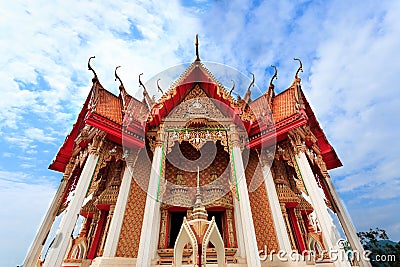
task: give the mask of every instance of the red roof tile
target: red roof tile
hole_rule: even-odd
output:
[[[122,121],[123,117],[122,112],[122,102],[121,98],[102,88],[98,90],[97,94],[97,101],[95,105],[91,111],[101,116],[121,125],[122,125]]]
[[[294,88],[290,88],[286,90],[275,96],[272,100],[272,111],[275,124],[276,123],[281,121],[287,118],[296,113],[295,105],[296,103],[295,94],[295,90]]]

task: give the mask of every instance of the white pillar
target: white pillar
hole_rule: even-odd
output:
[[[160,177],[160,166],[162,158],[162,147],[159,145],[155,147],[152,164],[146,200],[145,211],[143,219],[137,262],[136,266],[140,267],[145,266],[150,266],[152,260],[155,256],[156,250],[159,233],[160,232],[156,230],[159,228],[160,220],[160,203],[156,199],[158,191],[158,184]]]
[[[55,241],[52,246],[49,250],[43,266],[46,267],[57,267],[61,266],[67,251],[71,235],[74,229],[77,219],[88,189],[99,158],[96,154],[90,153],[87,159],[79,179],[73,196],[66,210],[66,212],[61,221],[60,226],[57,232],[56,236]]]
[[[123,221],[126,207],[128,200],[132,179],[133,171],[132,173],[131,167],[127,165],[125,169],[124,173],[120,187],[118,196],[114,212],[111,222],[106,241],[103,254],[103,257],[115,257],[119,239]]]
[[[321,228],[324,241],[327,250],[332,250],[340,251],[339,247],[337,243],[339,238],[335,227],[332,219],[328,211],[323,197],[318,186],[313,172],[310,165],[304,152],[300,151],[295,157],[298,166],[306,188],[308,193],[314,209]],[[346,260],[342,261],[339,260],[332,263],[336,266],[351,266]]]
[[[31,246],[28,252],[24,261],[23,266],[34,266],[37,264],[45,242],[51,229],[57,214],[58,209],[61,203],[61,199],[65,193],[66,188],[68,181],[69,173],[66,173],[62,179],[57,191],[44,218],[41,225]],[[66,168],[72,168],[72,164],[68,164]]]
[[[293,250],[292,249],[287,230],[286,225],[282,213],[279,200],[274,182],[271,171],[268,165],[264,165],[262,169],[263,174],[265,182],[265,185],[270,206],[275,229],[279,245],[279,249],[289,253]]]
[[[358,237],[354,226],[349,216],[347,211],[342,202],[335,188],[331,178],[328,176],[326,179],[329,190],[334,201],[337,207],[337,214],[339,219],[347,238],[353,250],[358,251],[361,256],[364,249]],[[370,267],[371,265],[370,261],[365,260],[364,257],[360,256],[360,261],[357,262],[360,267]]]
[[[238,252],[237,253],[238,256],[244,259],[246,257],[245,252],[245,243],[243,235],[243,230],[241,221],[242,221],[241,217],[239,201],[234,197],[233,196],[234,208],[234,214],[235,224],[237,239]]]
[[[240,211],[241,221],[242,219],[243,234],[245,241],[245,246],[246,261],[248,266],[256,267],[261,266],[258,251],[258,249],[253,221],[250,203],[247,186],[246,180],[241,151],[240,147],[234,144],[232,153],[233,153],[234,162],[238,184],[239,201]]]

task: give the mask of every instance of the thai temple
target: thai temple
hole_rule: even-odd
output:
[[[158,100],[149,94],[148,85],[139,80],[144,97],[136,98],[128,93],[115,69],[115,76],[119,83],[119,95],[115,95],[103,87],[89,60],[88,67],[93,73],[92,86],[75,123],[48,169],[63,173],[59,187],[23,263],[24,267],[53,267],[204,266],[351,266],[372,266],[364,257],[349,257],[348,250],[362,254],[363,250],[351,220],[336,191],[328,171],[342,165],[334,149],[327,139],[301,87],[301,60],[292,85],[276,94],[273,82],[277,75],[277,71],[258,96],[254,98],[254,76],[244,88],[241,82],[225,87],[200,59],[198,41],[196,37],[196,58],[164,91],[157,82],[161,96]],[[339,220],[346,241],[341,239],[331,215]],[[57,233],[48,235],[54,227]],[[59,216],[59,225],[53,225]]]

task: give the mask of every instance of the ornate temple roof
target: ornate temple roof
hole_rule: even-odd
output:
[[[126,93],[121,81],[120,92],[118,96],[103,88],[96,75],[93,79],[93,85],[74,126],[49,168],[58,171],[63,171],[69,159],[73,153],[74,143],[79,133],[85,124],[90,125],[106,132],[109,139],[121,145],[123,132],[129,136],[131,144],[135,146],[144,147],[144,129],[150,126],[158,125],[184,98],[196,85],[200,86],[209,97],[225,104],[218,107],[222,112],[242,121],[245,126],[250,138],[249,147],[255,147],[265,140],[266,136],[272,133],[259,125],[257,121],[265,117],[265,106],[268,105],[272,113],[274,138],[278,141],[284,139],[289,131],[297,127],[308,124],[312,132],[318,139],[318,145],[328,169],[339,167],[341,163],[336,153],[323,132],[300,86],[301,79],[296,76],[294,81],[289,88],[276,95],[273,90],[272,80],[267,92],[253,101],[246,103],[241,99],[236,100],[197,58],[186,70],[152,106],[146,121],[142,116],[150,110],[145,100],[140,101]],[[129,118],[129,129],[123,127],[125,117]],[[147,127],[142,124],[147,123]]]
[[[196,59],[176,81],[172,83],[168,91],[163,94],[160,99],[153,107],[151,111],[151,117],[148,123],[153,126],[159,124],[163,118],[165,118],[173,108],[179,104],[189,92],[192,89],[198,84],[204,91],[208,97],[217,100],[217,102],[222,104],[219,107],[224,114],[228,114],[233,117],[234,113],[242,118],[242,120],[249,121],[248,119],[244,119],[243,112],[248,112],[243,109],[243,104],[235,100],[224,87],[201,62],[202,61]]]
[[[121,97],[118,97],[103,88],[98,89],[97,96],[98,99],[96,104],[92,107],[92,114],[96,114],[116,123],[122,126],[123,114],[122,101]]]

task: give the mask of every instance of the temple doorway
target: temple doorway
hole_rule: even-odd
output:
[[[227,239],[225,234],[226,224],[225,211],[223,210],[219,210],[221,211],[207,211],[208,215],[208,219],[209,221],[214,217],[219,231],[221,235],[224,242],[225,248],[227,245]],[[209,247],[213,247],[212,243],[211,246]]]
[[[168,227],[169,231],[168,240],[168,248],[174,248],[175,242],[179,233],[181,227],[183,222],[183,218],[187,215],[186,211],[175,211],[169,213],[169,222]]]

